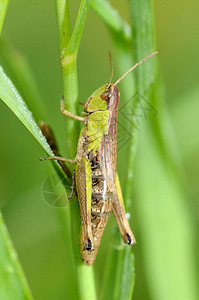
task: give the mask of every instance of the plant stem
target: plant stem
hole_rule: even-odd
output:
[[[77,66],[77,55],[79,46],[87,15],[88,7],[88,0],[82,0],[72,35],[71,36],[70,21],[68,1],[64,0],[57,0],[57,14],[59,30],[60,51],[63,79],[63,93],[65,101],[65,105],[66,109],[72,111],[73,113],[78,114],[78,89]],[[67,135],[73,137],[73,139],[68,139],[68,143],[69,155],[74,158],[75,155],[79,131],[79,125],[76,121],[66,120],[67,126]]]
[[[70,16],[69,11],[69,7],[68,0],[56,0],[57,19],[58,25],[59,35],[59,39],[60,49],[61,55],[67,47],[71,36]]]
[[[97,299],[96,295],[95,286],[95,282],[93,274],[93,268],[85,265],[81,262],[82,263],[78,265],[77,271],[79,282],[80,299],[84,300],[88,299],[89,300],[93,300]]]
[[[59,36],[60,52],[61,63],[62,67],[63,85],[63,94],[65,101],[65,106],[67,110],[71,110],[73,113],[77,113],[78,85],[77,81],[76,62],[76,57],[71,56],[71,59],[66,60],[63,64],[63,58],[65,57],[67,48],[71,37],[71,31],[70,20],[69,7],[68,0],[56,0],[56,4],[58,25]],[[73,136],[75,139],[68,139],[68,151],[66,151],[66,154],[72,157],[75,155],[75,152],[77,136],[76,123],[71,120],[66,119],[67,131],[67,136]]]
[[[66,109],[71,111],[76,114],[78,113],[78,90],[77,67],[77,54],[87,15],[88,9],[88,0],[82,0],[72,35],[70,32],[70,25],[68,1],[64,0],[57,0],[57,14],[59,30],[60,49],[63,80],[63,92],[66,103],[65,105]],[[78,240],[80,228],[80,216],[79,207],[76,200],[72,205],[70,205],[72,238],[74,249],[74,253],[77,269],[77,277],[79,288],[79,295],[80,299],[85,300],[96,299],[95,285],[93,272],[93,268],[84,265],[80,257]],[[70,157],[74,157],[76,153],[77,142],[79,133],[79,125],[76,121],[68,120],[66,119],[67,128],[68,142],[68,146]]]

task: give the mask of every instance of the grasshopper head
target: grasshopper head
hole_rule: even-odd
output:
[[[114,110],[118,108],[119,102],[119,91],[117,87],[113,84],[108,84],[104,85],[95,91],[88,99],[84,106],[85,113],[86,112],[91,113],[96,111],[103,110]]]

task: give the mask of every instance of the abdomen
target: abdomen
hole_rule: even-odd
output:
[[[112,205],[113,193],[108,190],[106,183],[99,164],[92,168],[92,189],[91,212],[91,223],[93,239],[94,242],[93,249],[89,251],[86,250],[82,252],[82,258],[87,265],[92,265],[96,257],[100,243],[103,232],[108,220],[110,213],[112,209]]]

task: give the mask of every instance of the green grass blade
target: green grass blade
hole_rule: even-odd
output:
[[[0,279],[1,277],[0,284],[0,299],[5,300],[15,299],[18,300],[29,300],[33,298],[30,291],[24,274],[22,269],[16,252],[13,246],[10,238],[5,224],[1,213],[0,214]]]
[[[34,120],[32,114],[19,94],[15,87],[11,81],[6,75],[2,67],[0,67],[0,97],[4,102],[14,113],[30,132],[35,138],[47,153],[52,156],[53,154],[46,140],[38,126]]]
[[[114,233],[112,238],[110,242],[111,246],[108,253],[106,266],[104,274],[103,282],[103,286],[101,294],[101,300],[106,300],[110,299],[117,300],[124,299],[129,300],[132,298],[132,294],[135,281],[135,276],[134,255],[131,248],[127,245],[125,245],[122,243],[118,227]]]
[[[133,291],[135,282],[135,262],[134,255],[131,248],[127,245],[123,245],[124,249],[121,253],[121,257],[117,260],[120,262],[120,266],[117,270],[118,274],[117,279],[115,283],[114,299],[117,300],[122,300],[124,299],[131,300],[132,298]]]
[[[2,57],[6,67],[7,72],[12,76],[11,78],[15,85],[19,93],[22,97],[30,109],[38,123],[41,119],[46,121],[49,119],[47,112],[43,102],[30,66],[25,56],[17,51],[13,50],[12,46],[4,40],[0,42],[0,53]]]
[[[5,17],[6,13],[9,0],[0,0],[0,33],[1,33]]]
[[[36,123],[33,117],[26,104],[21,97],[15,87],[11,81],[7,76],[4,71],[2,67],[0,67],[0,97],[3,101],[13,112],[29,131],[34,137],[42,147],[49,156],[53,156],[54,155],[50,147],[37,124]],[[64,174],[61,168],[57,162],[53,161],[52,162],[54,167],[59,176],[63,177],[64,175],[64,183],[70,184]]]
[[[155,35],[154,28],[153,11],[152,2],[149,0],[146,1],[130,0],[130,7],[132,23],[132,27],[133,49],[132,53],[133,61],[136,63],[142,59],[155,51]],[[137,68],[134,72],[135,84],[135,88],[134,93],[138,95],[138,103],[131,103],[131,108],[134,112],[133,106],[139,105],[144,108],[139,110],[142,115],[146,106],[152,101],[151,96],[156,78],[156,56],[150,58]],[[134,137],[130,142],[128,155],[127,156],[125,165],[129,165],[129,169],[126,172],[126,176],[125,180],[126,184],[125,198],[132,199],[132,173],[134,169],[134,165],[135,157],[137,150],[138,141],[139,137],[139,131],[137,128],[137,124],[142,122],[142,117],[137,118],[136,113],[132,113],[131,120],[132,122],[135,117],[135,121],[131,123],[130,131]]]
[[[143,263],[147,278],[147,282],[150,292],[150,298],[166,300],[167,299],[196,299],[196,289],[194,277],[195,276],[193,252],[193,230],[192,226],[191,213],[187,208],[187,194],[181,180],[182,176],[179,176],[181,170],[177,170],[179,165],[175,160],[179,160],[175,155],[180,151],[175,149],[175,144],[173,141],[173,131],[168,114],[162,93],[161,83],[156,73],[154,60],[150,61],[136,72],[136,78],[137,90],[157,109],[158,113],[156,117],[150,116],[143,124],[141,132],[139,137],[140,141],[137,153],[135,180],[135,185],[137,198],[136,203],[140,233],[140,237],[142,241],[141,250],[144,259]],[[152,1],[136,0],[130,0],[133,27],[134,45],[134,53],[136,60],[155,50],[153,11]],[[130,168],[134,168],[132,162]],[[129,195],[133,192],[129,190]],[[142,294],[138,296],[142,299]]]
[[[162,300],[171,299],[188,299],[197,300],[196,292],[195,271],[194,265],[195,261],[194,256],[194,233],[192,221],[192,212],[188,209],[187,202],[187,196],[177,174],[168,161],[164,157],[158,144],[156,136],[153,131],[153,127],[148,121],[142,130],[138,150],[136,166],[135,188],[136,190],[136,208],[138,216],[138,223],[140,230],[140,238],[143,245],[140,245],[144,260],[143,262],[151,298],[155,300],[161,298]]]
[[[140,1],[136,0],[130,0],[131,15],[132,23],[133,46],[133,50],[132,54],[136,63],[153,52],[156,51],[155,46],[155,38],[154,27],[153,12],[152,1],[150,0],[145,1],[143,0]],[[147,93],[150,87],[155,81],[155,62],[156,57],[152,57],[147,61],[137,68],[136,72],[134,72],[136,79],[137,89],[141,94]]]
[[[82,0],[80,6],[78,13],[78,14],[74,28],[69,42],[66,51],[66,57],[72,55],[76,55],[78,51],[79,47],[86,20],[89,6],[89,1],[91,0]],[[65,54],[64,55],[65,57]]]
[[[131,27],[129,25],[124,19],[122,19],[117,10],[113,8],[109,2],[105,0],[91,0],[90,2],[90,6],[101,18],[110,29],[114,32],[118,34],[119,34],[120,38],[124,38],[127,42],[130,42],[132,37]]]

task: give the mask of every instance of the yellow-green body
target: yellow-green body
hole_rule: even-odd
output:
[[[82,222],[82,226],[80,239],[81,255],[85,264],[92,265],[96,257],[104,229],[106,225],[111,211],[113,210],[117,219],[120,223],[119,225],[123,238],[126,243],[134,243],[135,240],[126,219],[121,191],[118,176],[116,176],[116,157],[117,145],[116,141],[117,133],[117,127],[116,123],[117,117],[117,109],[119,102],[119,92],[115,86],[110,86],[110,94],[109,101],[103,99],[99,96],[105,92],[104,99],[108,97],[107,84],[92,94],[85,104],[85,111],[88,115],[85,119],[85,126],[81,131],[78,146],[78,160],[76,168],[76,184]],[[129,234],[126,234],[127,227]]]
[[[103,86],[94,92],[88,99],[84,106],[84,110],[85,118],[75,115],[65,110],[63,100],[61,103],[61,112],[68,117],[84,122],[84,126],[80,134],[77,150],[77,154],[74,160],[57,156],[46,158],[44,159],[55,159],[59,161],[64,161],[77,164],[75,174],[78,199],[80,208],[81,222],[80,249],[82,259],[85,264],[92,265],[95,260],[98,250],[103,232],[108,220],[111,210],[114,213],[124,242],[130,244],[134,244],[135,240],[134,236],[129,226],[125,213],[121,190],[118,177],[116,174],[117,148],[117,113],[120,95],[117,87],[113,84],[109,84]]]

